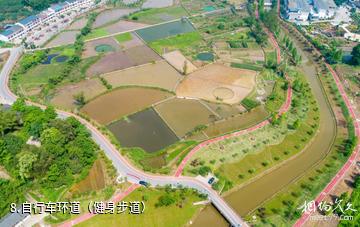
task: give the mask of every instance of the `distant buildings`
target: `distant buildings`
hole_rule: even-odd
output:
[[[30,32],[36,28],[42,25],[51,21],[56,17],[63,15],[72,11],[78,11],[82,9],[88,8],[89,6],[94,5],[94,0],[67,0],[67,1],[60,3],[52,5],[47,10],[43,11],[37,15],[32,15],[28,17],[23,19],[11,26],[6,29],[0,33],[0,41],[10,42],[24,38]]]
[[[310,15],[312,20],[319,20],[328,19],[334,17],[337,7],[334,2],[333,0],[314,0],[313,5],[313,7]]]
[[[286,16],[288,20],[293,21],[321,20],[330,19],[334,17],[336,12],[337,8],[333,0],[286,0]]]
[[[305,0],[285,0],[287,8],[286,13],[287,19],[292,21],[295,20],[300,21],[304,21],[308,20],[311,9],[309,3]]]

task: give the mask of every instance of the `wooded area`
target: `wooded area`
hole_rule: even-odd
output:
[[[24,101],[19,99],[9,110],[0,110],[0,166],[4,167],[11,179],[0,179],[0,200],[3,201],[0,205],[0,217],[9,212],[9,205],[14,202],[20,202],[24,200],[25,194],[31,192],[35,194],[45,202],[49,199],[49,195],[60,188],[66,188],[86,177],[97,156],[98,146],[92,141],[89,133],[85,127],[74,118],[71,117],[64,120],[57,118],[54,108],[49,107],[44,111],[37,107],[31,106],[26,106]]]

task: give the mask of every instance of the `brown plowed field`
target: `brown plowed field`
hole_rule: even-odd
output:
[[[108,54],[103,57],[88,69],[87,74],[89,76],[99,75],[119,70],[125,69],[130,67],[144,64],[156,61],[162,59],[157,54],[148,47],[144,45],[132,48],[131,48],[124,51],[112,53]]]
[[[167,90],[174,91],[175,86],[182,76],[165,61],[160,61],[153,64],[152,63],[141,66],[131,68],[119,71],[112,72],[104,75],[101,75],[114,87],[129,85],[137,85],[144,86],[159,87]]]
[[[176,92],[178,96],[196,98],[217,102],[223,102],[229,104],[237,104],[251,92],[255,85],[256,72],[249,70],[232,68],[221,64],[211,64],[188,75],[178,86]]]
[[[147,26],[147,24],[139,23],[128,21],[121,20],[121,21],[115,23],[111,25],[104,27],[106,28],[103,28],[111,34],[119,33],[121,32],[138,29],[142,28],[146,26]]]
[[[80,82],[76,84],[72,84],[64,86],[58,89],[57,93],[51,101],[51,103],[55,105],[56,106],[66,109],[72,109],[75,107],[74,100],[73,96],[81,92],[83,92],[86,100],[88,100],[106,91],[106,89],[100,81],[96,78],[93,79],[87,80],[85,80]]]
[[[146,108],[164,99],[171,97],[173,94],[156,89],[144,88],[133,87],[131,88],[125,88],[117,89],[113,91],[100,96],[91,101],[82,108],[81,111],[93,119],[102,124],[108,124],[122,117],[136,112]]]
[[[155,109],[164,120],[169,126],[176,133],[178,137],[182,137],[186,135],[186,133],[191,131],[197,126],[201,125],[205,125],[216,119],[212,112],[207,109],[203,104],[196,100],[182,99],[171,99],[156,106]]]

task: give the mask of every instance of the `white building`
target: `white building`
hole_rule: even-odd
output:
[[[314,0],[313,3],[313,9],[312,7],[310,18],[313,20],[321,20],[333,18],[335,15],[335,14],[337,7],[333,0]]]
[[[17,25],[13,25],[0,33],[0,40],[6,42],[11,42],[13,40],[23,36],[24,30],[21,26]]]
[[[0,41],[11,42],[15,40],[20,40],[23,38],[36,28],[44,24],[49,22],[55,18],[73,11],[79,13],[89,9],[94,6],[94,0],[67,0],[67,1],[60,3],[52,5],[48,9],[43,11],[37,15],[33,15],[23,19],[18,22],[14,25],[7,29],[6,29],[0,33]]]
[[[307,21],[309,17],[311,10],[310,4],[305,0],[286,0],[286,7],[287,5],[286,13],[287,19],[291,21]]]

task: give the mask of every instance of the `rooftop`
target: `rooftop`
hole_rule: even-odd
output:
[[[309,3],[305,0],[288,0],[288,9],[291,11],[304,11],[302,12],[310,11],[310,7]]]
[[[7,37],[16,32],[20,30],[24,30],[23,29],[22,27],[18,25],[13,25],[15,26],[12,26],[8,28],[2,32],[0,34]]]
[[[52,5],[51,6],[50,8],[54,10],[56,12],[60,11],[61,10],[67,5],[70,3],[65,2],[61,2],[63,3],[60,3]]]
[[[336,6],[333,0],[314,0],[314,7],[318,9],[318,10],[321,9],[328,10],[330,8],[336,8]]]
[[[6,216],[1,219],[0,220],[0,226],[14,226],[21,221],[26,218],[29,214],[22,214],[21,208],[22,207],[18,208],[17,212],[13,213],[8,213]]]
[[[25,26],[33,21],[37,20],[38,18],[39,17],[35,15],[31,15],[31,16],[25,18],[19,21],[18,23],[23,25]]]

